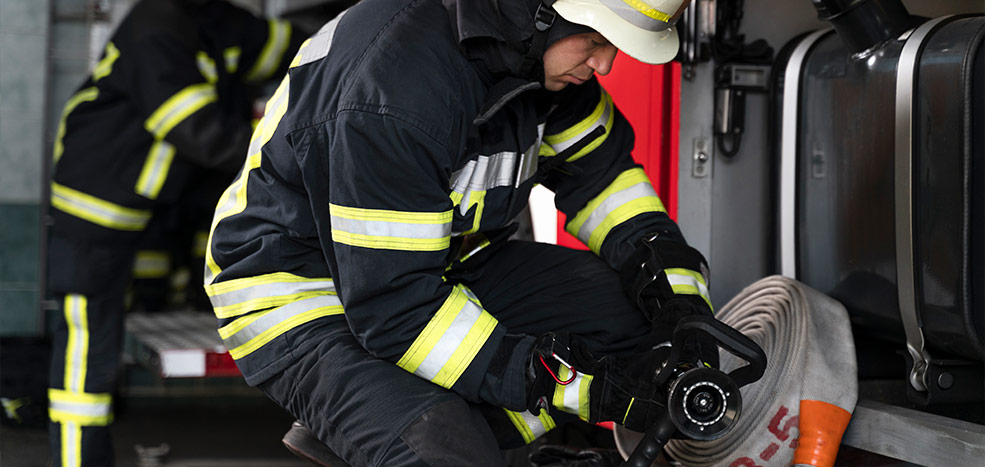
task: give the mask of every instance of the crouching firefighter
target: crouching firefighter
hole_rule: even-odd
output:
[[[567,420],[613,421],[644,432],[655,411],[647,358],[633,356],[667,340],[680,317],[711,314],[704,261],[687,243],[631,154],[634,132],[593,75],[609,72],[618,49],[646,63],[666,63],[677,54],[678,40],[673,25],[685,6],[683,0],[488,0],[364,0],[336,17],[303,44],[254,133],[244,167],[217,204],[206,260],[205,287],[219,321],[219,334],[247,380],[296,417],[348,465],[504,465],[500,449],[524,444]],[[534,184],[550,188],[568,220],[565,228],[589,246],[590,252],[509,239]],[[700,345],[695,348],[707,365],[717,364],[717,349]]]

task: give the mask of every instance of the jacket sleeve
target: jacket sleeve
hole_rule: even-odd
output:
[[[243,11],[235,10],[224,24],[229,30],[223,34],[232,45],[225,47],[220,61],[210,57],[196,47],[197,42],[177,36],[182,32],[161,32],[143,37],[134,56],[134,80],[139,83],[140,95],[135,96],[141,114],[145,116],[144,126],[156,139],[165,141],[175,146],[177,155],[196,165],[228,171],[237,170],[244,160],[252,129],[251,112],[238,110],[251,108],[250,94],[230,91],[245,84],[262,84],[283,74],[299,46],[300,38],[292,37],[292,27],[287,21],[258,19]],[[223,105],[222,99],[236,99],[244,101],[243,105]]]
[[[222,60],[226,72],[247,83],[257,84],[280,78],[287,70],[292,60],[305,38],[305,34],[289,21],[274,18],[268,19],[258,18],[246,11],[230,4],[222,4],[226,9],[222,15],[223,40],[230,43],[224,48]]]
[[[645,233],[658,232],[685,244],[684,238],[675,222],[670,218],[643,170],[631,157],[634,141],[633,131],[628,122],[613,104],[611,97],[594,79],[580,86],[570,86],[559,96],[558,105],[551,113],[540,154],[551,158],[563,152],[567,162],[548,174],[542,184],[556,192],[556,205],[566,216],[565,230],[583,242],[613,268],[618,269],[634,250],[636,241]]]
[[[479,393],[494,354],[509,360],[520,339],[504,338],[505,330],[465,286],[446,283],[443,278],[450,251],[453,207],[449,193],[452,153],[435,133],[404,119],[378,113],[352,110],[341,113],[333,125],[329,163],[331,236],[338,266],[336,274],[346,318],[356,338],[373,355],[395,362],[399,367],[477,402]],[[497,381],[497,390],[483,389],[485,403],[522,408],[523,381]]]

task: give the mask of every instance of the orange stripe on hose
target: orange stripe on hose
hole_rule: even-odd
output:
[[[800,464],[818,467],[833,467],[838,451],[842,436],[847,427],[851,417],[851,413],[835,405],[825,402],[813,400],[800,400],[799,427],[800,437],[792,464]]]

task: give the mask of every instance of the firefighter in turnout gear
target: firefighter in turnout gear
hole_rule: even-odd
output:
[[[650,64],[673,59],[678,43],[673,24],[684,8],[683,0],[467,0],[364,0],[336,17],[303,44],[254,133],[244,167],[217,204],[206,260],[205,287],[219,321],[219,334],[249,384],[260,387],[349,465],[503,465],[500,448],[522,445],[567,420],[614,421],[642,431],[655,410],[637,354],[668,338],[678,317],[711,313],[703,258],[688,246],[640,167],[632,161],[633,131],[593,74],[608,74],[618,48]],[[521,212],[535,183],[553,190],[558,208],[567,215],[566,230],[583,240],[591,252],[511,239],[514,218]],[[639,268],[652,254],[660,257],[661,268]],[[707,363],[715,365],[717,349],[701,349]],[[648,315],[639,304],[657,308]]]
[[[252,98],[270,80],[283,74],[303,38],[284,21],[258,19],[248,12],[224,2],[204,0],[144,0],[136,4],[113,35],[88,79],[66,103],[55,142],[51,192],[48,294],[62,305],[61,319],[55,330],[49,392],[50,442],[55,466],[101,466],[114,464],[108,426],[113,421],[112,400],[121,353],[124,313],[124,294],[132,275],[136,247],[142,238],[170,225],[187,203],[195,207],[214,204],[242,164],[252,129]]]

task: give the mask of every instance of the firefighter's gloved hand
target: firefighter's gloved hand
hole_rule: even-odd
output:
[[[590,423],[609,421],[619,423],[634,431],[645,431],[663,411],[664,397],[659,396],[661,390],[653,384],[653,380],[663,361],[660,357],[660,351],[650,351],[624,360],[608,357],[597,359],[567,333],[550,333],[540,337],[531,354],[527,371],[528,409],[534,414],[545,408],[549,411],[558,410],[573,414]]]
[[[636,350],[642,352],[671,341],[675,327],[682,318],[696,315],[714,317],[708,291],[708,270],[707,263],[699,251],[666,235],[649,234],[638,240],[636,249],[619,270],[627,293],[652,323],[651,331]],[[688,342],[685,350],[711,366],[718,367],[718,349],[715,341],[703,335],[694,342]]]
[[[681,295],[664,302],[659,314],[652,322],[652,327],[649,333],[637,348],[635,352],[645,352],[671,343],[675,327],[682,318],[690,316],[713,316],[711,309],[700,297],[691,295]],[[716,341],[705,334],[699,334],[696,338],[686,342],[681,355],[682,359],[692,361],[696,359],[713,367],[717,368],[719,363],[719,353]]]

